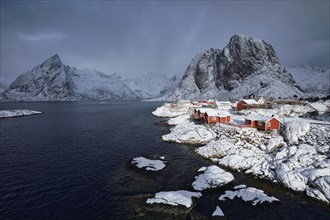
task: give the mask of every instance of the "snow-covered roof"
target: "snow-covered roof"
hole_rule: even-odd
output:
[[[252,99],[242,99],[242,101],[243,101],[247,104],[258,104],[258,102],[256,100]]]
[[[216,116],[223,117],[230,116],[229,112],[225,111],[212,109],[208,108],[200,108],[195,110],[199,110],[201,113],[205,114],[206,112],[208,116]]]
[[[326,112],[328,109],[329,108],[325,105],[321,103],[308,103],[309,106],[314,109],[318,111],[319,112]]]
[[[233,104],[229,101],[219,101],[215,103],[217,103],[217,105],[229,105]]]
[[[273,116],[274,117],[269,117],[263,116],[253,113],[250,114],[244,118],[251,121],[261,121],[265,122],[268,121],[273,118],[278,119],[276,120],[280,121],[279,119]]]

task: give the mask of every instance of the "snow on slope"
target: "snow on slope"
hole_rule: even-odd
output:
[[[305,92],[316,95],[319,94],[329,95],[330,93],[330,67],[321,67],[319,66],[303,64],[293,68],[288,68],[286,69],[290,72],[297,83]]]
[[[65,101],[88,100],[102,100],[106,99],[119,100],[127,100],[138,99],[134,92],[116,75],[108,75],[96,70],[78,70],[75,68],[63,64],[58,55],[55,55],[31,70],[19,76],[2,95],[2,100],[23,101]]]
[[[104,100],[108,99],[115,100],[123,100],[136,99],[138,98],[134,93],[120,78],[117,74],[107,75],[102,72],[95,70],[83,69],[85,70],[76,70],[72,75],[72,79],[74,83],[74,90],[78,97],[83,100]]]
[[[9,83],[5,81],[1,80],[0,83],[0,93],[2,93],[9,87]]]
[[[145,99],[157,97],[164,94],[170,89],[174,88],[179,83],[179,79],[175,76],[171,76],[171,77],[166,74],[149,73],[144,75],[133,78],[128,78],[123,80],[140,98]]]
[[[212,48],[194,57],[185,72],[179,85],[170,92],[156,100],[165,100],[221,98],[221,100],[230,99],[239,99],[245,96],[256,95],[263,95],[276,98],[291,97],[296,96],[303,97],[304,93],[298,88],[290,73],[286,71],[280,63],[273,47],[264,41],[241,35],[235,35],[230,38],[230,41],[225,48],[221,50]]]

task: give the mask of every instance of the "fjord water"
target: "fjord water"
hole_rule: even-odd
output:
[[[163,103],[147,102],[114,101],[112,102],[37,102],[1,103],[1,109],[30,109],[45,112],[41,115],[0,120],[0,219],[131,219],[138,215],[137,206],[144,206],[144,202],[139,204],[134,204],[137,198],[160,191],[185,189],[192,190],[189,186],[196,174],[196,169],[212,163],[194,153],[194,146],[166,143],[161,140],[161,135],[168,133],[170,128],[162,123],[163,119],[152,116],[151,112]],[[218,189],[205,192],[194,209],[205,216],[210,217],[218,204],[229,219],[330,219],[330,210],[329,206],[316,202],[300,193],[296,193],[266,181],[232,172],[236,181]],[[256,206],[237,200],[220,202],[216,199],[227,190],[238,184],[244,184],[264,190],[268,195],[277,197],[282,202]],[[145,172],[133,168],[128,164],[132,158],[139,156],[153,157],[165,156],[169,166],[159,173]],[[154,213],[150,216],[146,215],[141,218],[161,218]]]

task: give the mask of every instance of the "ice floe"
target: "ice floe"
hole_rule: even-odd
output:
[[[154,160],[148,159],[144,157],[138,157],[133,159],[131,163],[137,167],[139,168],[143,168],[150,171],[158,171],[163,169],[167,166],[166,165],[165,161],[159,160]]]
[[[213,188],[224,185],[230,182],[235,179],[231,173],[227,172],[215,165],[212,165],[208,167],[203,167],[198,171],[203,172],[203,173],[194,178],[196,179],[192,184],[193,188],[198,191],[201,191],[205,189],[212,188]]]
[[[173,206],[182,205],[188,208],[193,204],[192,199],[192,197],[198,198],[202,196],[202,194],[198,192],[192,192],[184,190],[180,190],[176,191],[173,191],[159,192],[155,194],[154,198],[151,198],[147,199],[146,203],[150,204],[157,203],[161,203],[171,205]]]
[[[29,110],[0,110],[0,118],[5,118],[16,117],[32,115],[37,114],[41,114],[43,113],[39,111]]]
[[[259,203],[267,202],[271,203],[275,201],[279,201],[277,198],[268,196],[268,195],[264,193],[264,191],[257,189],[253,187],[244,187],[244,189],[242,185],[240,185],[239,189],[238,189],[234,191],[225,191],[225,194],[221,195],[219,198],[220,201],[224,201],[227,197],[228,198],[232,200],[237,197],[238,198],[239,198],[246,202],[251,201],[254,206],[258,204]]]

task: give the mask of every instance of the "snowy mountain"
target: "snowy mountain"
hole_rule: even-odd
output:
[[[64,101],[87,100],[103,100],[107,99],[118,100],[130,100],[138,98],[132,90],[116,75],[107,75],[99,71],[93,70],[78,70],[75,68],[63,64],[59,56],[55,55],[26,73],[19,76],[9,87],[3,94],[2,98],[3,100],[24,101]]]
[[[202,53],[195,56],[187,68],[179,85],[167,94],[157,100],[199,99],[212,98],[223,99],[239,99],[244,96],[255,95],[262,95],[270,97],[283,97],[304,96],[304,93],[297,87],[295,82],[290,73],[281,65],[277,56],[272,46],[264,41],[241,35],[235,35],[230,38],[230,41],[225,48],[221,50],[212,48]]]
[[[124,79],[124,81],[139,97],[143,99],[147,99],[161,96],[171,89],[177,86],[179,82],[179,78],[175,76],[170,77],[166,74],[149,73],[144,75],[129,79]]]
[[[330,66],[326,67],[322,67],[314,65],[310,65],[302,64],[298,66],[293,68],[287,68],[287,69],[292,75],[295,81],[296,81],[300,88],[301,88],[307,93],[315,95],[329,95],[330,93]]]

